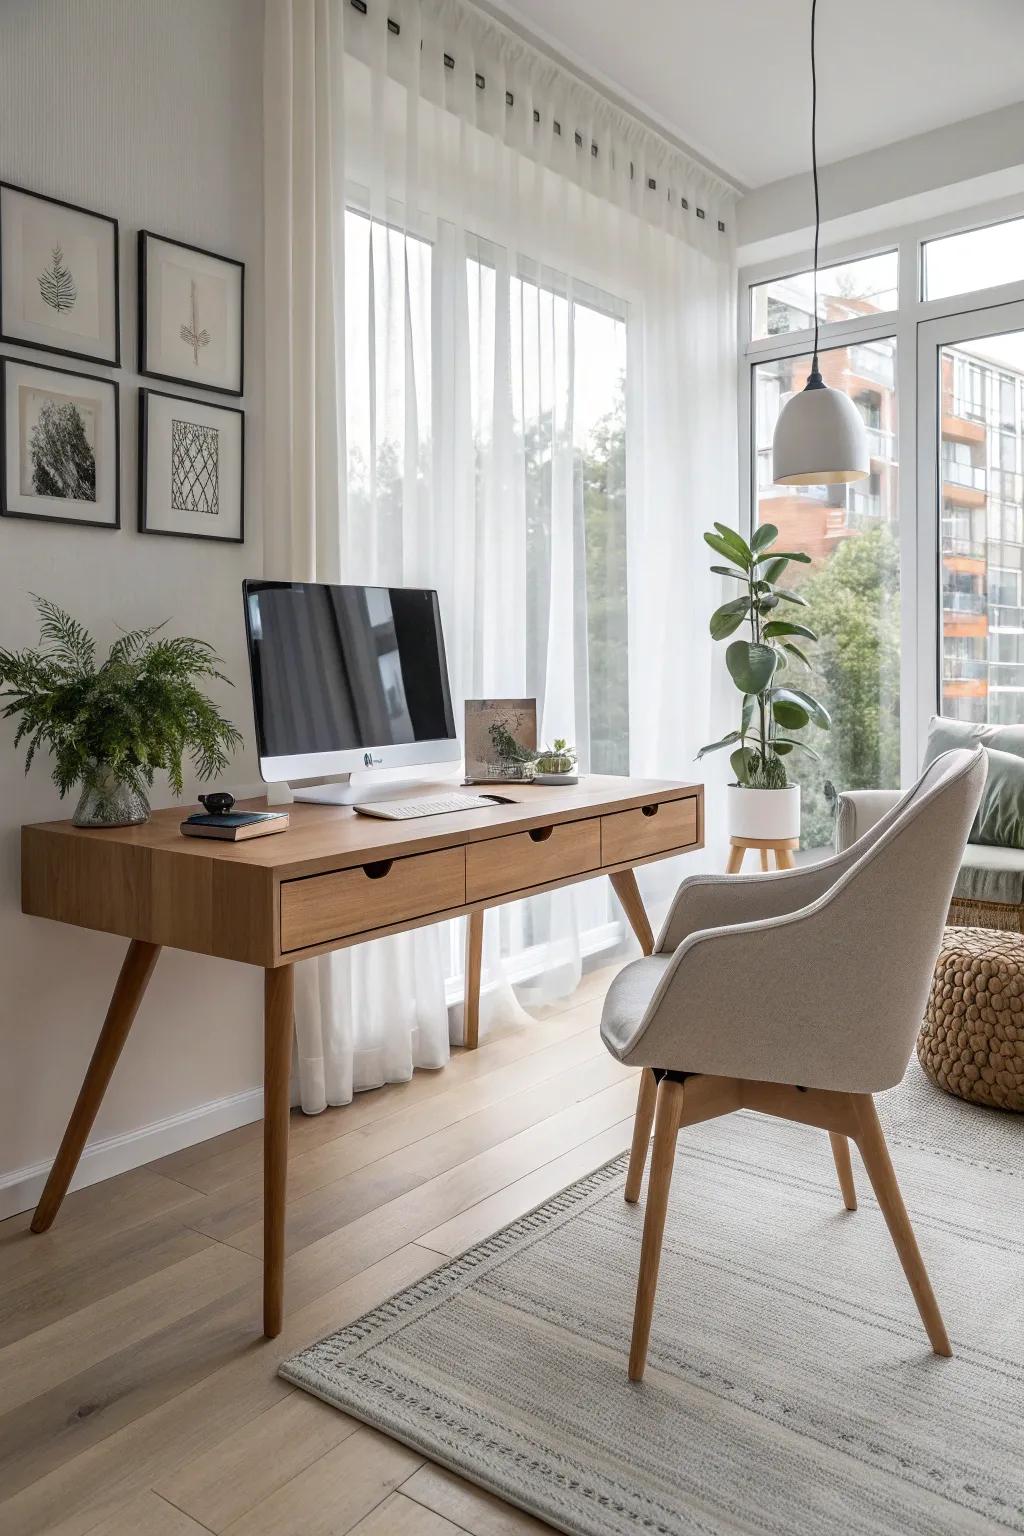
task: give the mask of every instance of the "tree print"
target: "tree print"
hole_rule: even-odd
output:
[[[96,468],[94,452],[88,440],[82,414],[74,402],[50,399],[41,407],[38,420],[31,430],[29,447],[33,471],[32,481],[35,492],[40,496],[96,502]]]
[[[191,296],[191,325],[181,325],[180,331],[181,339],[193,349],[194,364],[198,366],[200,349],[209,345],[210,337],[207,330],[199,328],[197,289],[196,283],[193,279],[190,284]]]
[[[58,313],[63,313],[72,309],[77,301],[77,288],[71,273],[65,264],[62,248],[58,245],[52,251],[52,265],[38,276],[38,283],[41,296],[44,302]]]

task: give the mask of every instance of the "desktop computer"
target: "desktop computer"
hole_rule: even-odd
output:
[[[459,762],[462,750],[456,736],[437,593],[431,590],[248,579],[242,585],[260,775],[269,783],[334,775],[335,782],[292,791],[296,800],[353,805],[364,812],[393,818],[494,806],[493,798],[453,793],[418,801],[404,798],[409,785],[352,783],[350,775],[382,768]]]

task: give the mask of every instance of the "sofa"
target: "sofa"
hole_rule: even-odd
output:
[[[950,924],[1024,933],[1024,726],[991,726],[959,721],[937,716],[929,724],[924,767],[944,751],[960,747],[985,746],[988,760],[988,779],[960,868],[949,912]],[[899,798],[899,790],[858,790],[839,792],[836,797],[835,846],[838,853],[845,850],[884,815]]]

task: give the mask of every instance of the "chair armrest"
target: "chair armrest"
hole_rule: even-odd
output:
[[[834,839],[836,851],[842,853],[880,821],[883,816],[897,804],[901,796],[901,790],[860,790],[840,793],[837,797]]]
[[[788,914],[813,903],[841,877],[850,861],[843,853],[800,869],[769,874],[735,875],[702,874],[689,877],[681,882],[655,946],[655,953],[673,952],[691,935],[701,930],[733,926]]]

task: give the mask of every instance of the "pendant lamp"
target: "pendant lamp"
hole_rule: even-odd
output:
[[[773,479],[775,484],[834,484],[865,478],[869,472],[868,436],[857,408],[847,395],[824,384],[819,368],[818,351],[819,328],[817,283],[820,216],[816,137],[817,86],[816,81],[815,30],[817,0],[811,0],[812,160],[815,214],[813,290],[814,300],[814,349],[811,369],[804,390],[791,396],[781,410],[773,435]]]

